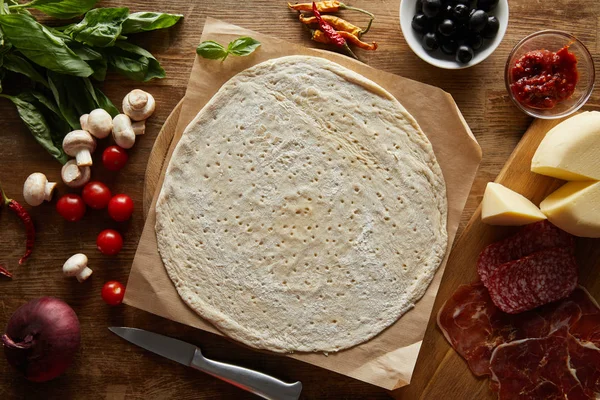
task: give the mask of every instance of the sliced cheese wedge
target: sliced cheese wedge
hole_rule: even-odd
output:
[[[482,222],[493,225],[514,226],[520,226],[546,219],[546,217],[535,204],[522,195],[498,183],[490,182],[487,184],[482,203]]]
[[[548,196],[540,205],[542,211],[554,225],[576,236],[596,238],[600,237],[600,182],[591,182],[569,182]]]
[[[600,180],[600,112],[594,111],[579,114],[564,121],[548,132],[542,141],[533,157],[530,170],[539,174],[546,175],[569,181]]]

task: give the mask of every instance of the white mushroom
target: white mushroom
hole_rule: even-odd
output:
[[[133,128],[131,119],[127,115],[123,114],[118,114],[113,120],[113,137],[117,145],[125,149],[130,149],[135,143],[135,138],[136,134]]]
[[[26,202],[32,206],[38,206],[45,201],[50,201],[54,190],[57,184],[54,182],[48,182],[47,177],[41,173],[33,173],[25,181],[23,189],[23,195]]]
[[[88,121],[89,114],[85,114],[80,117],[80,125],[82,130],[88,131],[87,121]]]
[[[152,95],[139,89],[135,89],[127,94],[123,100],[122,106],[124,114],[128,115],[133,121],[140,121],[149,118],[155,110],[155,101]]]
[[[113,123],[111,115],[103,109],[99,108],[91,111],[87,118],[82,124],[82,129],[87,131],[93,136],[99,139],[106,138],[111,132]]]
[[[63,268],[63,274],[68,277],[75,276],[79,282],[85,281],[94,272],[87,266],[88,260],[87,256],[81,253],[79,253],[72,256],[64,263]]]
[[[87,131],[81,130],[75,130],[66,135],[63,141],[63,148],[66,154],[76,158],[78,166],[90,166],[93,164],[91,154],[96,149],[96,141]]]
[[[90,168],[86,166],[82,167],[78,166],[75,160],[71,159],[62,168],[61,172],[61,176],[64,183],[68,186],[72,188],[79,188],[85,185],[90,180],[91,174]]]

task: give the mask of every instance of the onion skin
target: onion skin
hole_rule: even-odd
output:
[[[78,319],[72,308],[61,300],[50,297],[44,297],[30,301],[16,310],[9,321],[5,333],[1,338],[7,360],[10,364],[24,375],[26,379],[35,382],[44,382],[55,378],[60,375],[71,365],[80,345],[80,328]]]

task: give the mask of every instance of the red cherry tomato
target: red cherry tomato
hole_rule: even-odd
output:
[[[93,181],[86,184],[82,191],[82,197],[85,203],[90,207],[94,209],[101,209],[106,208],[112,196],[110,189],[104,184],[96,181]]]
[[[118,146],[114,145],[106,148],[103,153],[102,158],[103,163],[106,169],[113,171],[118,171],[124,167],[127,162],[128,158],[127,152],[122,148]]]
[[[101,296],[105,303],[109,305],[114,306],[121,304],[124,297],[125,292],[125,288],[120,282],[116,281],[109,281],[104,284],[101,292]]]
[[[123,243],[123,239],[120,233],[114,230],[108,229],[103,231],[98,235],[97,240],[97,247],[100,252],[106,255],[115,255],[122,249]]]
[[[79,195],[75,194],[66,194],[60,198],[57,202],[56,207],[58,213],[64,218],[68,221],[73,222],[78,221],[84,216],[86,209],[85,204],[83,200]]]
[[[108,204],[108,212],[111,218],[116,221],[119,222],[127,221],[131,216],[133,212],[134,208],[134,204],[132,199],[128,196],[124,194],[118,194],[111,198]]]

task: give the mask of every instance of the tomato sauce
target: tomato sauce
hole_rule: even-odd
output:
[[[510,70],[512,84],[510,86],[512,93],[518,102],[529,107],[541,109],[550,109],[554,107],[560,102],[569,98],[574,92],[579,79],[579,74],[577,68],[577,57],[569,51],[568,45],[556,52],[545,50],[534,50],[523,55]]]

